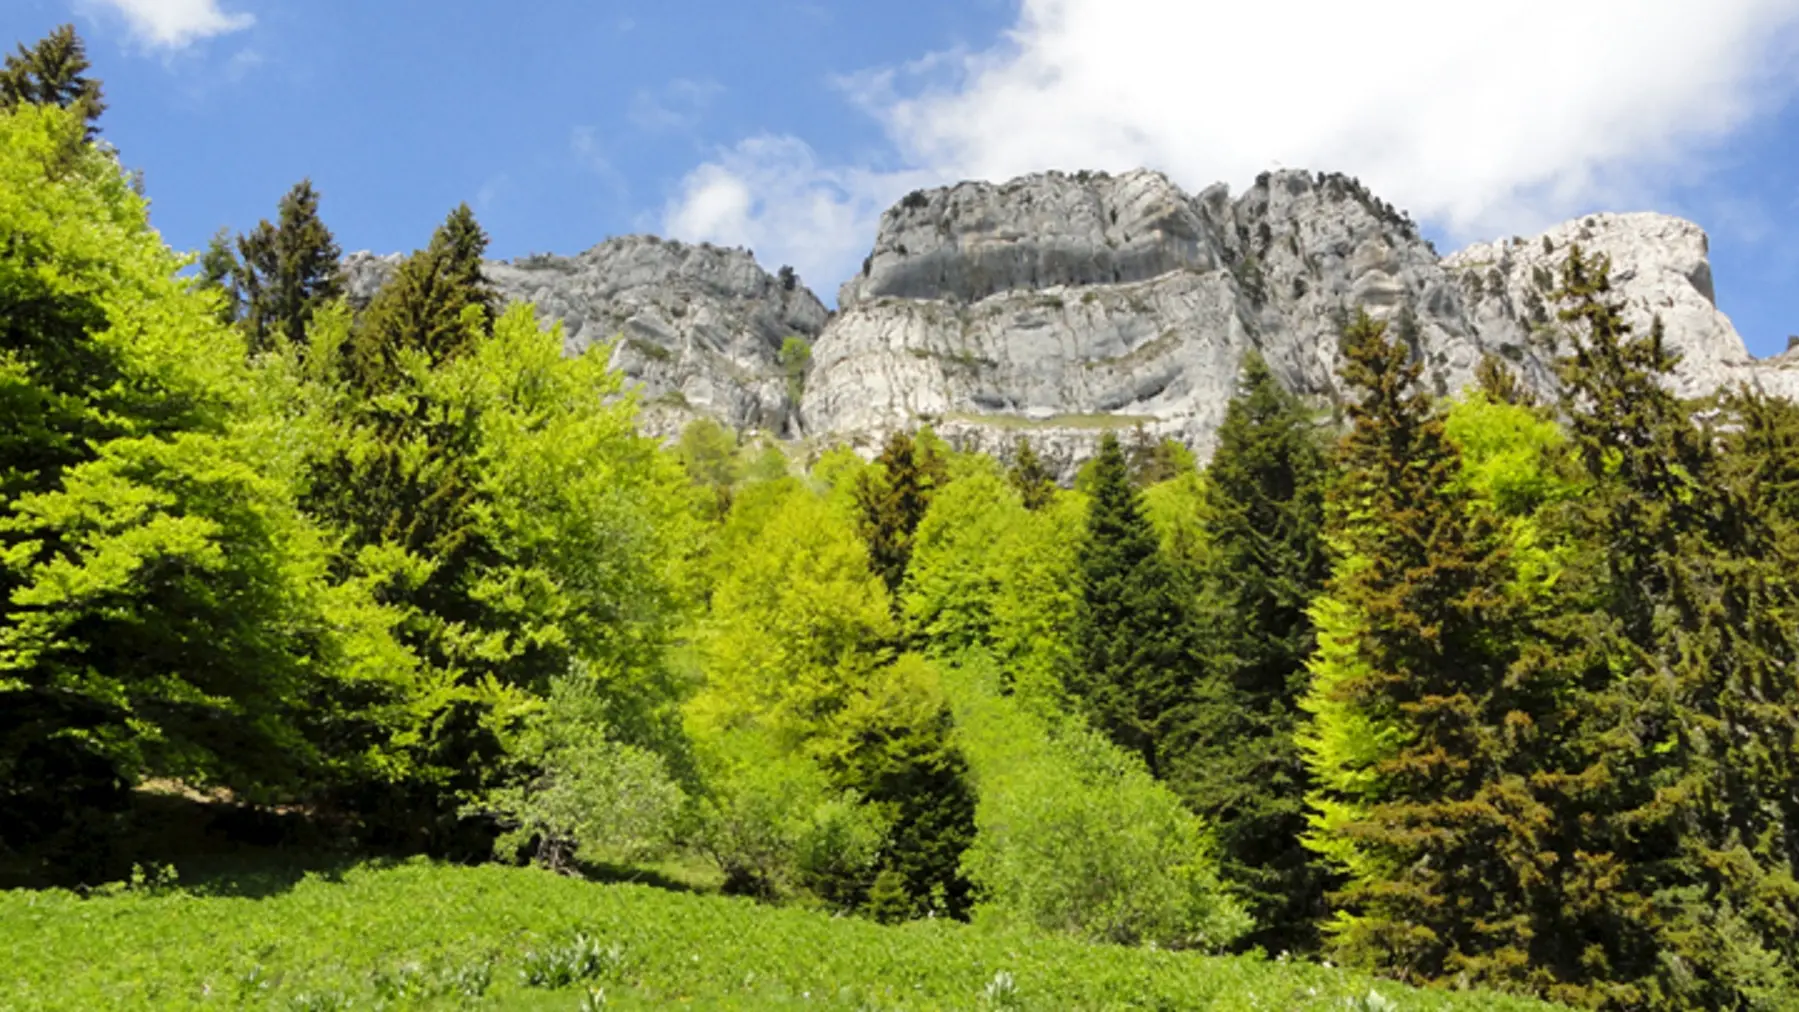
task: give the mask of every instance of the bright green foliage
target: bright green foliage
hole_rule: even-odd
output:
[[[1019,437],[1012,465],[1007,478],[1019,495],[1025,507],[1033,511],[1042,509],[1051,504],[1055,496],[1056,488],[1053,477],[1037,455],[1027,439]]]
[[[1027,510],[1011,487],[993,475],[977,475],[954,482],[934,497],[931,508],[918,529],[902,602],[907,631],[936,655],[947,657],[975,648],[994,657],[1010,687],[1039,696],[1059,695],[1061,674],[1071,659],[1069,632],[1076,604],[1076,550],[1085,520],[1084,503],[1068,495],[1037,511]]]
[[[423,826],[433,847],[454,824],[455,792],[487,790],[502,771],[508,725],[528,709],[529,697],[579,660],[607,677],[608,723],[619,739],[678,760],[680,734],[675,687],[661,661],[676,610],[688,510],[678,466],[635,430],[635,409],[601,355],[564,359],[559,330],[541,331],[528,307],[514,308],[487,333],[481,327],[482,292],[438,293],[463,307],[463,334],[452,342],[429,304],[415,315],[402,302],[416,276],[404,269],[359,323],[355,339],[393,348],[374,392],[361,385],[370,375],[351,368],[348,381],[330,384],[323,408],[331,435],[318,446],[309,506],[345,533],[343,569],[375,584],[382,600],[404,611],[403,638],[427,665],[428,687],[407,704],[422,726],[409,743],[416,772],[393,786],[369,785],[348,804],[399,822],[382,831],[411,833]],[[455,214],[421,257],[430,260],[458,247]],[[330,338],[320,335],[310,354],[326,377],[339,368]],[[439,265],[433,284],[455,279]]]
[[[175,272],[183,265],[148,225],[145,207],[110,156],[82,143],[80,115],[53,107],[25,106],[0,116],[0,231],[10,237],[0,259],[0,647],[0,799],[12,814],[7,829],[34,836],[70,810],[151,775],[222,784],[252,799],[299,787],[333,767],[355,767],[375,758],[352,748],[323,755],[321,737],[342,745],[338,694],[406,680],[411,662],[386,635],[387,616],[353,586],[336,585],[327,576],[328,544],[294,507],[295,435],[281,420],[253,413],[281,396],[244,369],[242,344]]]
[[[498,816],[510,829],[495,846],[501,852],[520,852],[535,841],[534,860],[553,870],[569,870],[573,862],[634,862],[654,859],[668,852],[684,797],[680,788],[671,780],[661,757],[651,751],[610,739],[606,705],[598,681],[579,671],[555,678],[543,709],[528,718],[510,754],[531,770],[523,781],[495,788],[477,809]]]
[[[688,706],[689,723],[705,735],[752,724],[765,728],[787,747],[797,747],[820,731],[825,720],[844,709],[854,688],[884,661],[882,652],[895,636],[886,590],[869,569],[867,551],[849,519],[790,479],[774,485],[768,493],[740,498],[715,549],[717,581],[712,591],[711,612],[699,640],[706,685]]]
[[[241,316],[252,354],[263,352],[280,343],[297,348],[305,348],[307,328],[316,310],[344,293],[340,249],[318,214],[318,195],[308,179],[300,181],[280,200],[277,224],[264,219],[250,233],[238,238],[236,263],[230,265],[230,288],[225,300],[228,306],[241,304]],[[227,265],[216,246],[202,259],[203,279],[208,279]]]
[[[968,665],[945,676],[953,702],[959,743],[968,757],[977,793],[975,841],[963,860],[964,871],[977,889],[976,921],[998,926],[1060,932],[1095,941],[1212,949],[1228,944],[1251,925],[1248,916],[1225,891],[1203,826],[1166,787],[1153,780],[1138,759],[1072,720],[1000,691],[998,674],[986,659],[970,654]]]
[[[1124,454],[1114,434],[1105,435],[1095,467],[1085,535],[1078,548],[1079,592],[1072,631],[1073,659],[1066,676],[1067,687],[1098,730],[1129,751],[1141,756],[1154,774],[1165,774],[1162,752],[1170,718],[1191,702],[1198,678],[1199,646],[1192,608],[1167,558],[1160,552],[1158,536],[1144,514],[1140,492],[1132,485]]]
[[[1563,783],[1564,824],[1579,828],[1567,843],[1563,884],[1568,937],[1583,939],[1584,951],[1547,960],[1561,980],[1549,993],[1619,1008],[1786,1008],[1799,1002],[1799,887],[1795,887],[1799,758],[1794,729],[1799,725],[1799,595],[1792,532],[1775,510],[1785,483],[1764,465],[1733,466],[1720,457],[1730,443],[1694,421],[1693,409],[1662,386],[1674,364],[1657,322],[1646,335],[1633,335],[1610,288],[1607,261],[1588,258],[1575,246],[1560,275],[1561,320],[1576,326],[1575,344],[1559,363],[1572,445],[1589,485],[1566,517],[1584,552],[1571,570],[1559,668],[1589,688],[1567,740],[1574,775]],[[1746,423],[1738,440],[1764,442],[1771,433],[1760,408],[1739,402]]]
[[[1196,567],[1206,626],[1206,672],[1193,702],[1172,719],[1168,777],[1183,798],[1216,829],[1227,876],[1249,901],[1259,929],[1247,939],[1272,951],[1313,949],[1317,943],[1315,924],[1323,914],[1328,875],[1301,842],[1310,780],[1294,739],[1299,699],[1310,681],[1305,666],[1316,639],[1307,608],[1322,588],[1328,567],[1323,539],[1326,456],[1307,409],[1273,377],[1264,361],[1253,353],[1245,358],[1237,394],[1229,403],[1202,489],[1207,548]]]
[[[8,55],[0,69],[0,112],[31,104],[72,109],[86,121],[85,137],[92,139],[97,132],[95,124],[106,107],[102,99],[102,82],[85,75],[90,68],[83,43],[71,25],[64,24],[29,49],[20,44],[15,55]]]
[[[706,493],[701,504],[702,515],[711,520],[722,520],[731,507],[733,490],[742,477],[743,464],[740,458],[736,432],[710,418],[701,417],[683,427],[675,452],[691,482]]]
[[[64,1012],[122,1008],[182,1011],[224,1008],[487,1008],[509,1012],[575,1009],[590,986],[604,988],[606,1008],[753,1009],[803,1007],[927,1010],[983,1008],[996,995],[1020,1008],[1051,1010],[1129,1007],[1208,1012],[1548,1012],[1549,1006],[1493,993],[1422,991],[1314,964],[1091,945],[1056,935],[996,934],[941,919],[898,926],[634,885],[601,885],[520,868],[414,863],[353,866],[339,875],[253,878],[264,899],[207,891],[137,891],[84,898],[67,892],[0,892],[0,949],[13,955],[8,974],[0,975],[0,1006]],[[527,989],[527,969],[570,949],[581,934],[598,944],[599,975],[562,992]],[[1003,971],[1011,988],[994,986]]]
[[[777,356],[778,361],[786,378],[786,388],[789,401],[797,408],[803,394],[806,376],[811,362],[811,346],[805,339],[795,336],[788,336],[783,342]]]
[[[862,804],[856,792],[839,789],[816,760],[787,746],[768,730],[747,724],[696,736],[697,769],[706,786],[698,801],[694,844],[724,871],[726,892],[773,899],[808,891],[816,900],[840,909],[859,904],[859,888],[874,875],[887,830],[881,809]]]
[[[1346,332],[1344,378],[1359,397],[1340,455],[1343,471],[1331,488],[1329,537],[1336,557],[1326,594],[1312,607],[1319,640],[1304,708],[1312,718],[1299,737],[1315,780],[1313,830],[1306,841],[1348,877],[1328,934],[1338,957],[1409,980],[1497,981],[1514,987],[1529,984],[1545,917],[1556,917],[1557,899],[1547,880],[1557,861],[1546,839],[1555,830],[1554,813],[1538,798],[1533,771],[1560,711],[1555,682],[1521,659],[1544,575],[1526,570],[1512,554],[1497,512],[1474,494],[1444,423],[1417,385],[1420,367],[1380,324],[1361,314]]]
[[[836,791],[851,792],[885,830],[869,864],[852,863],[835,876],[800,875],[808,890],[837,906],[858,906],[882,867],[900,873],[915,913],[962,914],[968,894],[956,867],[972,830],[972,799],[963,780],[962,761],[949,744],[948,712],[932,668],[915,657],[888,664],[887,649],[896,634],[885,589],[869,570],[864,547],[844,511],[790,479],[746,492],[717,540],[712,615],[701,636],[700,656],[707,683],[688,706],[689,725],[701,742],[731,741],[752,733],[795,763],[816,764]],[[712,788],[716,797],[757,796],[731,781],[739,767],[725,766]],[[779,877],[762,862],[746,882],[769,882]],[[801,839],[797,828],[782,839]]]
[[[855,493],[863,536],[867,544],[870,564],[891,593],[897,595],[910,559],[914,534],[928,507],[933,494],[949,481],[944,456],[902,430],[892,434],[873,468],[860,475]]]

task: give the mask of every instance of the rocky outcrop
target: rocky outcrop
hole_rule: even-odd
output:
[[[957,444],[1006,456],[1022,434],[1067,477],[1105,430],[1143,428],[1209,453],[1245,351],[1258,350],[1287,386],[1326,406],[1339,401],[1337,333],[1358,307],[1386,321],[1412,346],[1433,389],[1446,395],[1467,385],[1484,354],[1499,354],[1534,390],[1551,395],[1554,315],[1548,296],[1571,243],[1611,257],[1614,285],[1636,327],[1661,317],[1669,344],[1683,356],[1674,385],[1688,396],[1743,382],[1799,397],[1799,351],[1756,361],[1715,303],[1705,234],[1691,222],[1656,214],[1600,214],[1440,257],[1409,219],[1347,176],[1289,171],[1266,174],[1236,197],[1221,185],[1188,195],[1158,172],[1118,175],[1045,173],[998,184],[972,183],[913,193],[887,211],[861,272],[842,286],[834,316],[790,275],[765,273],[748,252],[634,236],[611,240],[573,257],[539,256],[488,264],[487,276],[506,297],[534,302],[543,318],[561,321],[571,355],[613,338],[612,363],[642,388],[647,428],[668,435],[699,414],[745,429],[842,439],[872,452],[890,430],[928,423]],[[346,259],[352,300],[367,300],[400,260],[354,253]],[[779,351],[789,336],[813,342],[802,405]]]
[[[770,275],[746,251],[635,236],[612,239],[573,257],[540,255],[486,264],[485,276],[508,299],[532,302],[544,322],[561,321],[567,353],[580,354],[597,344],[616,340],[610,362],[642,390],[646,428],[667,435],[698,414],[739,427],[792,436],[802,433],[789,375],[778,357],[787,337],[816,340],[830,315],[820,301],[789,274]],[[366,302],[397,267],[401,257],[354,253],[344,259],[351,302]]]
[[[1041,173],[1001,185],[974,183],[912,194],[888,211],[861,274],[841,287],[839,312],[816,344],[802,412],[810,428],[871,443],[886,430],[928,422],[963,445],[1002,450],[1026,433],[1069,468],[1107,428],[1138,426],[1181,439],[1205,455],[1231,393],[1242,354],[1257,349],[1291,388],[1324,401],[1337,399],[1337,334],[1348,313],[1364,307],[1412,344],[1434,389],[1445,394],[1468,385],[1483,354],[1500,354],[1530,386],[1549,394],[1555,384],[1541,332],[1553,326],[1546,296],[1571,241],[1612,257],[1615,283],[1636,325],[1661,315],[1673,346],[1685,354],[1677,384],[1685,394],[1744,380],[1799,393],[1799,361],[1755,362],[1714,302],[1704,234],[1691,223],[1655,214],[1594,215],[1537,236],[1478,246],[1441,259],[1410,221],[1348,177],[1291,171],[1267,174],[1234,199],[1222,185],[1189,196],[1158,172],[1138,171],[1122,175]]]

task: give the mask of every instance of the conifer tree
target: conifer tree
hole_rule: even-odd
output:
[[[487,238],[465,203],[452,212],[435,233],[426,248],[411,255],[373,298],[352,336],[343,367],[352,386],[366,394],[384,391],[401,382],[407,356],[421,354],[429,365],[442,364],[463,352],[479,333],[491,330],[499,299],[482,274],[481,265]]]
[[[220,300],[218,316],[222,323],[233,324],[243,317],[242,293],[237,280],[242,270],[230,230],[222,227],[214,234],[199,261],[200,273],[196,283],[197,290],[216,292]]]
[[[1589,687],[1567,741],[1573,774],[1563,786],[1564,822],[1579,829],[1568,842],[1563,904],[1586,949],[1551,963],[1563,981],[1552,994],[1584,1002],[1651,1009],[1784,1007],[1799,1000],[1799,890],[1795,890],[1799,769],[1794,730],[1799,723],[1799,592],[1791,578],[1799,559],[1775,508],[1785,484],[1774,467],[1733,465],[1721,456],[1725,447],[1778,444],[1780,427],[1749,399],[1729,439],[1694,421],[1695,406],[1678,400],[1665,383],[1675,364],[1657,318],[1646,335],[1634,335],[1610,286],[1608,262],[1574,247],[1561,271],[1559,319],[1576,326],[1575,343],[1558,362],[1571,438],[1592,488],[1569,510],[1568,525],[1585,549],[1573,571],[1562,661],[1569,678]]]
[[[1245,940],[1275,951],[1313,949],[1327,878],[1314,855],[1301,845],[1310,780],[1293,737],[1315,635],[1307,610],[1323,585],[1328,569],[1323,539],[1326,456],[1306,408],[1276,380],[1261,357],[1253,352],[1245,357],[1236,395],[1229,403],[1204,486],[1204,515],[1210,542],[1201,578],[1208,664],[1199,697],[1178,722],[1182,753],[1171,777],[1185,800],[1217,830],[1226,873],[1251,900],[1259,929]]]
[[[1476,384],[1479,390],[1495,401],[1518,405],[1532,404],[1535,398],[1523,387],[1514,371],[1499,357],[1489,352],[1483,355],[1476,369]]]
[[[343,294],[343,283],[339,247],[318,214],[318,195],[308,179],[300,181],[280,200],[277,224],[265,220],[237,242],[238,259],[233,279],[252,353],[266,351],[278,341],[297,348],[305,346],[306,329],[317,307]],[[202,263],[208,276],[218,268],[217,263]],[[223,263],[220,254],[209,251],[208,257]]]
[[[105,109],[100,82],[84,74],[90,67],[83,43],[71,25],[64,24],[29,49],[19,44],[16,54],[7,56],[0,70],[0,110],[23,104],[52,105],[75,109],[87,122],[87,135],[90,140],[97,134],[96,122]]]
[[[1160,551],[1158,536],[1143,511],[1140,492],[1132,483],[1125,454],[1115,434],[1107,432],[1094,465],[1086,535],[1078,556],[1080,587],[1072,638],[1074,658],[1066,679],[1068,692],[1081,701],[1094,725],[1122,747],[1141,756],[1155,775],[1163,772],[1162,746],[1169,716],[1180,711],[1193,695],[1199,662],[1195,621],[1171,566]]]
[[[1535,797],[1526,753],[1555,711],[1549,680],[1522,675],[1517,665],[1532,614],[1498,520],[1461,479],[1461,460],[1427,394],[1417,389],[1421,368],[1403,345],[1363,313],[1345,333],[1343,378],[1359,396],[1349,409],[1355,424],[1339,451],[1342,471],[1330,490],[1329,536],[1337,554],[1325,594],[1312,609],[1320,641],[1303,707],[1312,715],[1299,736],[1315,779],[1313,830],[1306,841],[1348,877],[1328,932],[1336,957],[1409,980],[1515,981],[1536,954],[1541,934],[1537,916],[1557,905],[1543,883],[1556,862],[1541,843],[1553,827],[1551,811]]]
[[[908,433],[899,430],[892,434],[872,470],[863,472],[854,491],[863,536],[868,548],[870,564],[892,595],[898,595],[910,557],[913,537],[930,504],[933,492],[949,481],[945,463],[936,455],[928,452]]]
[[[1056,488],[1053,477],[1043,464],[1028,440],[1020,436],[1017,444],[1013,463],[1008,472],[1008,481],[1019,494],[1025,507],[1033,511],[1043,509],[1053,501]]]

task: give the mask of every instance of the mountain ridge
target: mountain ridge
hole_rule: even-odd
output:
[[[746,251],[639,236],[614,237],[574,257],[537,256],[489,263],[488,276],[505,296],[534,302],[546,319],[562,319],[571,355],[617,333],[612,363],[643,388],[647,429],[667,435],[693,416],[709,415],[741,429],[836,439],[870,450],[892,429],[928,423],[960,446],[1007,455],[1018,434],[1028,432],[1066,476],[1106,429],[1140,425],[1208,455],[1243,353],[1258,350],[1283,382],[1300,394],[1337,402],[1335,333],[1357,307],[1391,323],[1416,351],[1431,386],[1445,395],[1468,384],[1483,354],[1500,354],[1540,394],[1554,392],[1550,355],[1536,336],[1554,323],[1547,296],[1570,243],[1612,257],[1614,286],[1635,326],[1663,317],[1670,345],[1684,355],[1673,385],[1690,396],[1744,381],[1787,396],[1799,395],[1799,354],[1755,359],[1715,302],[1707,236],[1695,223],[1653,212],[1587,214],[1534,236],[1479,243],[1441,257],[1411,219],[1346,175],[1295,170],[1266,173],[1235,197],[1220,183],[1190,195],[1158,171],[1140,169],[1121,174],[1044,172],[1000,183],[968,182],[910,193],[884,212],[862,271],[842,284],[834,313],[786,271],[770,275]],[[366,298],[397,257],[346,256],[353,297]],[[812,357],[798,404],[779,356],[788,335],[811,342]]]

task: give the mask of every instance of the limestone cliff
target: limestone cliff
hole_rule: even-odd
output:
[[[611,239],[573,257],[544,255],[487,263],[485,274],[506,299],[534,302],[541,319],[562,322],[566,352],[580,355],[593,345],[617,339],[610,361],[641,389],[648,429],[671,434],[690,418],[705,414],[735,426],[792,436],[803,431],[778,354],[786,337],[816,340],[830,313],[808,289],[761,269],[747,251],[668,241],[647,235]],[[344,258],[352,302],[365,302],[398,265],[400,257],[355,253]]]

